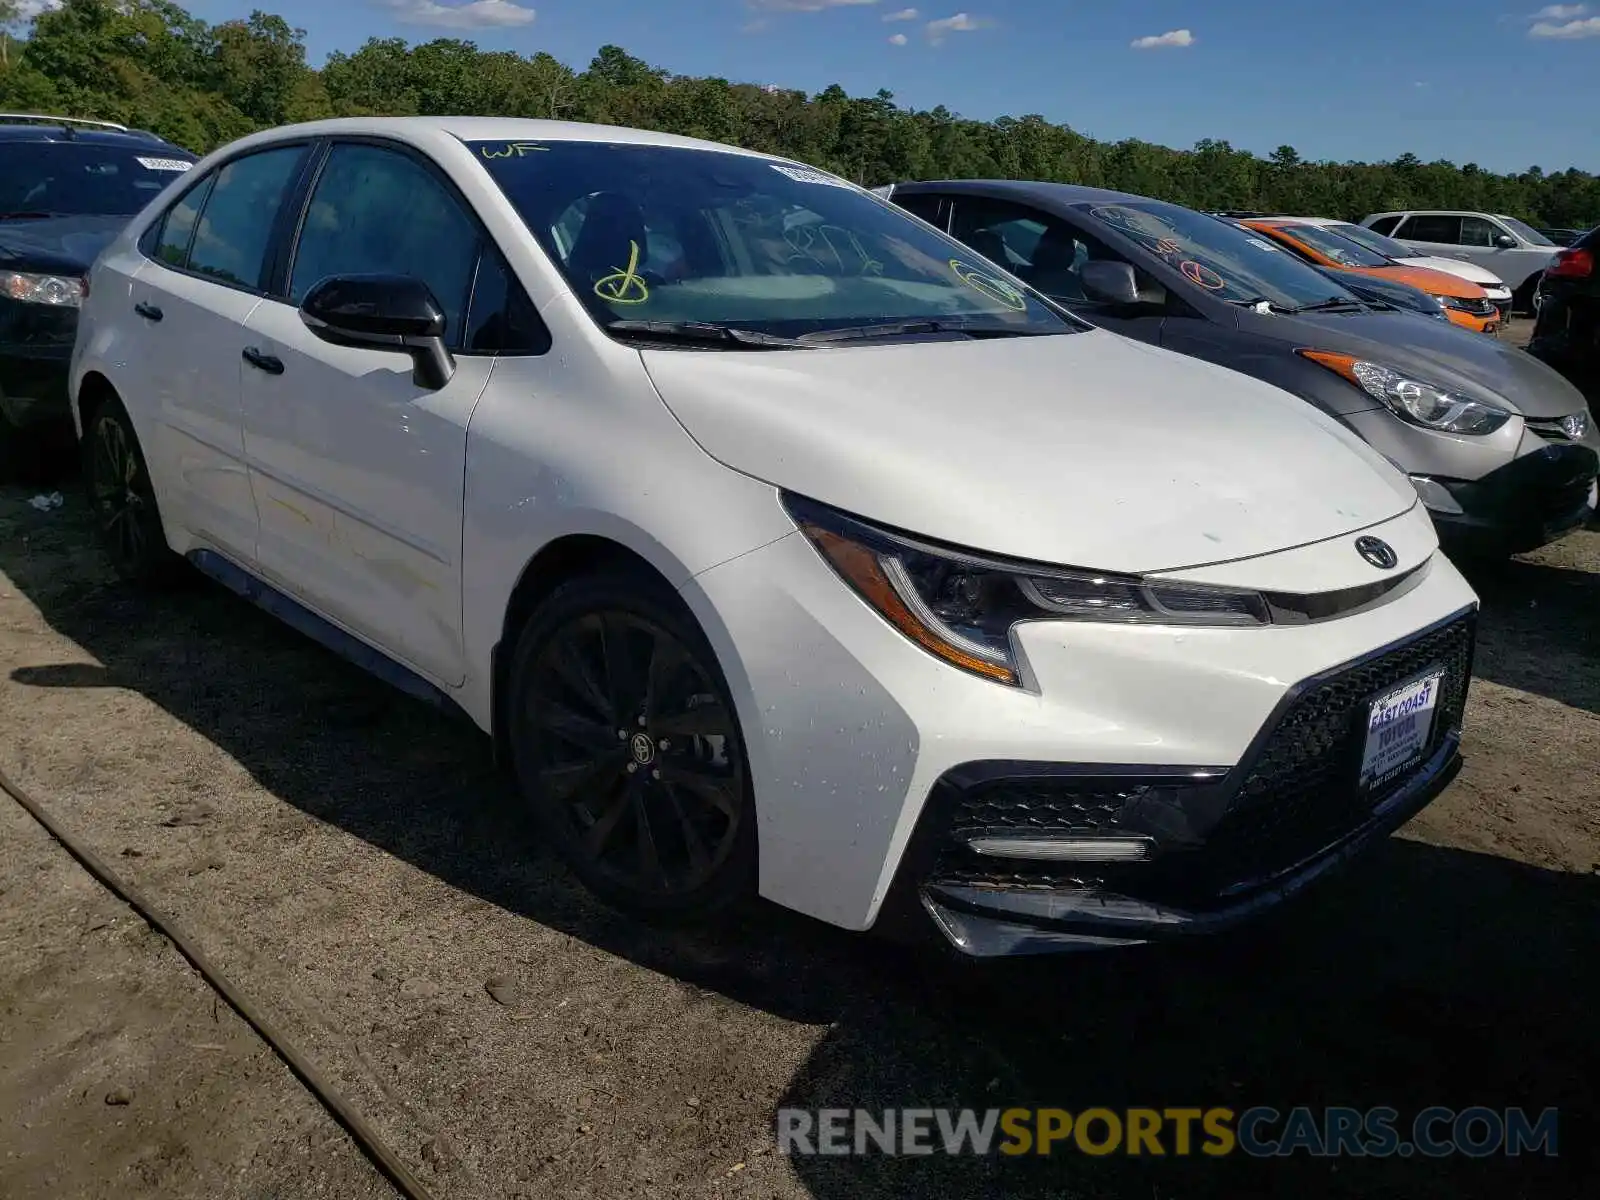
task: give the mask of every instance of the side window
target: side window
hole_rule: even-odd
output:
[[[201,214],[188,257],[188,269],[226,283],[252,289],[259,288],[268,247],[281,203],[293,184],[305,151],[304,146],[290,146],[259,152],[226,164],[217,174]]]
[[[1502,232],[1495,224],[1481,217],[1467,216],[1461,219],[1461,245],[1482,248],[1494,247],[1494,237]]]
[[[544,354],[551,346],[550,335],[523,289],[497,251],[491,249],[482,254],[469,306],[461,350],[466,353]]]
[[[1398,216],[1385,216],[1371,223],[1368,227],[1380,234],[1387,236],[1391,236],[1402,218]]]
[[[940,211],[941,198],[935,194],[891,195],[891,202],[941,229],[947,228]]]
[[[199,215],[210,193],[216,176],[212,176],[193,188],[170,209],[158,225],[151,256],[165,264],[182,270],[187,267],[191,242]]]
[[[1052,298],[1069,301],[1083,301],[1088,298],[1081,285],[1082,265],[1091,258],[1119,259],[1115,254],[1096,244],[1064,222],[1033,210],[981,201],[957,201],[953,232],[958,239]]]
[[[289,299],[297,305],[314,284],[331,275],[361,273],[409,274],[425,282],[447,316],[446,340],[454,349],[463,346],[463,317],[479,252],[479,229],[454,196],[421,164],[400,151],[364,144],[334,145],[313,191],[294,254]]]
[[[1461,218],[1456,216],[1434,215],[1413,215],[1404,223],[1398,236],[1410,240],[1455,245],[1461,244]]]

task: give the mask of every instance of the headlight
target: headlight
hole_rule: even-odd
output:
[[[1493,305],[1486,299],[1469,299],[1452,296],[1439,295],[1435,297],[1444,307],[1476,315],[1486,315],[1493,311]]]
[[[1300,349],[1298,353],[1340,375],[1349,382],[1386,404],[1403,418],[1422,427],[1457,434],[1485,435],[1501,427],[1512,415],[1506,408],[1468,398],[1414,378],[1392,367],[1336,352]]]
[[[908,638],[948,663],[1000,683],[1016,686],[1021,681],[1010,633],[1018,623],[1031,620],[1067,620],[1192,625],[1256,626],[1271,623],[1267,600],[1258,593],[1067,570],[982,556],[880,529],[812,501],[786,494],[783,502],[796,523],[835,570],[863,599]]]
[[[87,290],[85,280],[79,277],[34,274],[0,271],[0,294],[18,302],[63,307],[80,307]]]

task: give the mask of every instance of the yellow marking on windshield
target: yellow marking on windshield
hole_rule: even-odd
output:
[[[630,256],[627,268],[618,268],[613,274],[602,277],[594,285],[594,294],[611,303],[632,305],[646,303],[650,297],[649,287],[637,271],[641,248],[636,241],[630,241]]]
[[[1025,296],[1014,287],[999,278],[985,273],[958,259],[950,259],[949,264],[950,268],[960,282],[1013,311],[1025,311],[1027,304]]]
[[[525,142],[508,143],[497,149],[486,146],[480,146],[480,155],[486,159],[495,159],[513,157],[521,157],[528,152],[543,152],[549,149],[535,143]]]

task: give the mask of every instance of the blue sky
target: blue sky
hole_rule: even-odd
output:
[[[1382,160],[1406,151],[1504,171],[1527,168],[1600,170],[1600,1],[1546,6],[1505,0],[1348,0],[1335,6],[1282,0],[954,0],[732,0],[189,0],[185,7],[213,22],[263,7],[306,29],[313,63],[335,49],[356,49],[368,36],[467,37],[489,48],[547,52],[580,67],[607,41],[679,74],[707,74],[816,91],[836,81],[854,95],[889,88],[903,105],[946,107],[977,118],[1037,112],[1101,139],[1135,137],[1185,148],[1205,136],[1264,153],[1286,142],[1310,158]]]

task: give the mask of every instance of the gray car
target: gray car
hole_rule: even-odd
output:
[[[1377,305],[1261,238],[1223,219],[1137,195],[1070,185],[1008,181],[897,183],[877,193],[944,230],[1076,314],[1103,328],[1246,373],[1298,395],[1356,432],[1409,475],[1448,548],[1456,553],[1507,554],[1545,545],[1594,515],[1600,440],[1582,396],[1567,380],[1519,349],[1393,305]]]
[[[1541,233],[1514,217],[1498,214],[1440,210],[1411,210],[1368,215],[1361,224],[1430,256],[1459,259],[1492,272],[1513,289],[1513,311],[1532,312],[1534,293],[1543,271],[1559,248]]]

